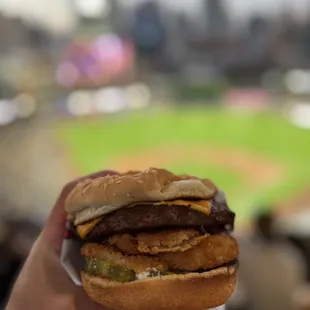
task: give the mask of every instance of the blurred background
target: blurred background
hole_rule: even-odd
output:
[[[177,173],[185,173],[210,178],[227,193],[230,207],[237,213],[236,234],[239,239],[241,251],[238,289],[228,304],[230,309],[310,309],[310,177],[310,2],[306,0],[191,0],[144,0],[53,0],[48,6],[41,0],[0,0],[0,250],[0,302],[4,301],[15,275],[39,232],[63,184],[72,178],[104,168],[122,171],[156,166],[170,169]]]

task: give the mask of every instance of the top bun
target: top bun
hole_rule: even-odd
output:
[[[125,206],[138,202],[144,202],[170,200],[182,198],[203,199],[210,199],[216,194],[217,189],[213,183],[207,179],[201,179],[186,175],[175,175],[167,170],[161,169],[151,168],[142,172],[130,171],[126,173],[117,175],[109,175],[92,180],[86,179],[75,186],[68,196],[66,201],[65,208],[70,218],[74,220],[75,225],[79,224],[94,218],[107,214]]]

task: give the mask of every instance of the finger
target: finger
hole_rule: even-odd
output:
[[[60,253],[61,247],[62,242],[65,230],[66,215],[65,208],[65,202],[68,195],[74,187],[78,183],[88,178],[93,179],[104,176],[117,174],[117,172],[110,170],[103,170],[74,180],[70,182],[64,187],[55,204],[48,218],[43,231],[44,240],[46,240],[52,249],[58,253]]]

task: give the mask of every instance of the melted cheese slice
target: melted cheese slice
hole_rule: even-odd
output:
[[[89,222],[82,224],[78,225],[77,228],[77,232],[82,239],[84,239],[91,231],[102,218],[101,216],[100,218],[98,218],[94,219]]]
[[[209,214],[210,216],[211,208],[211,202],[207,200],[202,200],[194,201],[178,199],[179,200],[167,201],[163,201],[155,203],[154,206],[165,205],[172,205],[185,206],[190,208],[196,211],[203,213],[208,216]],[[77,232],[82,239],[84,239],[91,231],[96,225],[103,217],[99,217],[86,223],[78,225],[77,228]]]
[[[171,205],[186,206],[196,211],[203,213],[208,216],[209,214],[210,216],[211,208],[211,202],[207,200],[202,200],[194,201],[178,199],[179,200],[167,201],[162,201],[154,204],[157,205]]]

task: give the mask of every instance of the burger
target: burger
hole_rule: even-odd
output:
[[[66,201],[66,210],[76,237],[83,241],[81,253],[85,260],[85,266],[81,273],[83,287],[90,298],[110,309],[129,310],[173,310],[199,310],[217,307],[225,303],[235,289],[238,252],[237,242],[230,234],[233,230],[235,214],[228,208],[225,196],[210,180],[184,175],[176,175],[166,170],[151,168],[142,172],[128,172],[123,174],[111,175],[81,182],[70,193]]]

